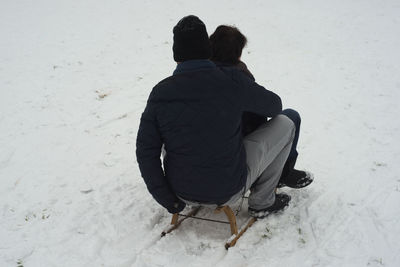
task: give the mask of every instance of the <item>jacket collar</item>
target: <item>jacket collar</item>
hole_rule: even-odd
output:
[[[200,59],[202,60],[190,60],[179,63],[173,73],[174,75],[185,72],[198,71],[198,70],[211,69],[216,68],[216,65],[212,62],[210,60],[206,60]]]

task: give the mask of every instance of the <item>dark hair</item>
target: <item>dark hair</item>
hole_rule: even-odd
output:
[[[212,54],[211,60],[224,63],[236,64],[239,63],[243,48],[246,46],[247,40],[245,36],[234,26],[221,25],[216,28],[214,33],[210,37],[210,42],[211,46]]]

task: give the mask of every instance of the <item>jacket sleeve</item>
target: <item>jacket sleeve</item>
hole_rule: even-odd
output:
[[[182,211],[186,204],[179,200],[170,187],[162,169],[160,157],[161,152],[162,142],[158,127],[156,118],[155,105],[151,100],[152,96],[150,95],[146,108],[142,115],[138,132],[136,147],[136,153],[137,159],[142,176],[150,193],[151,193],[154,199],[171,213],[176,213]]]
[[[235,75],[241,85],[244,90],[240,94],[243,100],[243,107],[244,111],[255,113],[261,115],[268,117],[273,117],[279,114],[282,110],[282,104],[281,99],[278,95],[273,92],[266,89],[262,86],[258,84],[254,81],[245,76],[246,75],[240,74],[242,75]]]

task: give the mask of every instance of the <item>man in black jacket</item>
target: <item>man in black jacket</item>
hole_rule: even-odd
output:
[[[174,28],[174,59],[178,64],[174,74],[159,83],[153,88],[142,116],[137,138],[137,158],[142,176],[149,191],[158,203],[172,213],[180,212],[187,204],[197,203],[221,205],[234,202],[250,188],[251,192],[249,199],[249,209],[250,215],[261,218],[273,212],[283,209],[290,202],[290,195],[274,193],[293,141],[295,128],[293,122],[284,115],[280,114],[282,106],[279,96],[259,85],[235,68],[217,68],[215,64],[208,60],[211,54],[207,31],[203,22],[195,16],[186,16]],[[243,138],[241,132],[241,120],[243,112],[250,112],[273,118],[249,135]],[[166,152],[162,166],[160,156],[163,145]]]

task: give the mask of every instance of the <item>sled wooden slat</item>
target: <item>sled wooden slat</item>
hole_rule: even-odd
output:
[[[233,235],[237,235],[238,233],[237,225],[236,220],[236,216],[235,216],[233,211],[232,210],[229,206],[221,206],[223,207],[219,207],[213,212],[218,213],[219,213],[223,211],[226,215],[229,221],[231,230],[231,234]]]
[[[179,215],[180,214],[177,213],[173,214],[171,222],[171,225],[176,225],[178,223]]]

